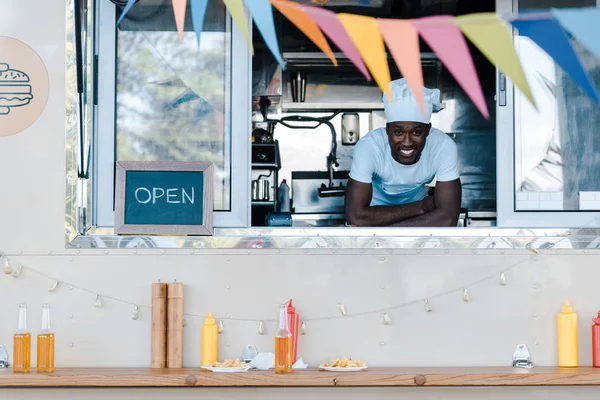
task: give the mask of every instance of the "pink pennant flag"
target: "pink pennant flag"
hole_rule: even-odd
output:
[[[185,19],[187,3],[187,0],[172,0],[172,4],[174,12],[176,23],[177,29],[179,36],[180,41],[183,41],[183,38]]]
[[[476,70],[466,42],[460,30],[453,20],[452,16],[434,16],[413,20],[412,22],[417,29],[424,40],[438,56],[440,60],[447,68],[485,118],[489,118],[489,114],[486,103]]]
[[[362,59],[358,50],[334,12],[325,9],[312,6],[301,6],[302,10],[310,17],[331,40],[348,58],[365,77],[369,81],[371,81],[371,77],[365,64]]]
[[[421,64],[419,40],[417,31],[410,21],[405,20],[385,19],[378,19],[379,29],[403,77],[407,79],[410,88],[417,100],[420,107],[423,112],[425,111],[423,89],[424,83]]]

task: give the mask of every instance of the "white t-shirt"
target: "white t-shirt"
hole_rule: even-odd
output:
[[[350,175],[351,179],[364,183],[372,183],[373,191],[371,205],[400,205],[419,201],[426,197],[429,189],[426,185],[434,179],[441,182],[452,181],[459,178],[457,149],[453,140],[442,131],[432,128],[426,140],[425,146],[418,162],[412,165],[403,165],[393,159],[385,127],[370,131],[357,143],[353,152],[353,160]]]

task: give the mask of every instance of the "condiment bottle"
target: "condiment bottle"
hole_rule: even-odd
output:
[[[288,325],[288,317],[285,303],[280,306],[279,319],[279,328],[277,331],[275,339],[275,373],[288,373],[292,372],[292,339]]]
[[[290,299],[287,308],[288,322],[289,330],[291,334],[292,340],[292,364],[294,364],[297,360],[298,333],[299,323],[299,316],[296,311],[292,303],[292,299]]]
[[[30,372],[31,336],[27,328],[27,304],[20,304],[19,309],[18,330],[14,336],[13,359],[13,372]]]
[[[201,342],[202,351],[201,358],[202,366],[208,366],[218,361],[218,327],[214,318],[209,311],[208,314],[204,321],[204,325],[202,327],[202,338]]]
[[[42,328],[37,337],[37,357],[36,370],[39,372],[54,372],[54,359],[55,339],[50,327],[50,305],[45,303],[42,307]]]
[[[592,341],[593,363],[593,367],[600,368],[600,312],[599,310],[597,317],[593,319],[594,324],[592,326]]]
[[[558,316],[558,341],[559,363],[559,367],[578,367],[578,319],[577,315],[570,306],[568,301],[566,301],[561,312]]]

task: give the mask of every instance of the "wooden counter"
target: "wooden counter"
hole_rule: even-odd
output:
[[[589,367],[570,368],[539,367],[531,369],[516,369],[508,367],[447,367],[435,368],[372,368],[359,372],[336,373],[320,371],[313,369],[295,371],[291,374],[276,374],[272,371],[253,371],[230,374],[205,372],[197,368],[169,369],[127,368],[71,368],[57,369],[55,373],[50,374],[36,373],[14,373],[10,370],[0,370],[0,388],[15,387],[200,387],[401,387],[427,386],[431,387],[448,386],[557,386],[580,385],[600,385],[600,370]]]

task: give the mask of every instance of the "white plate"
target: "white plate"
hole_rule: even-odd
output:
[[[349,367],[345,368],[341,367],[329,367],[319,366],[319,369],[331,372],[355,372],[367,369],[368,367],[369,366],[355,367]]]
[[[221,367],[203,366],[200,368],[208,370],[212,372],[221,373],[235,373],[246,372],[251,368],[248,364],[248,366],[238,367]]]

